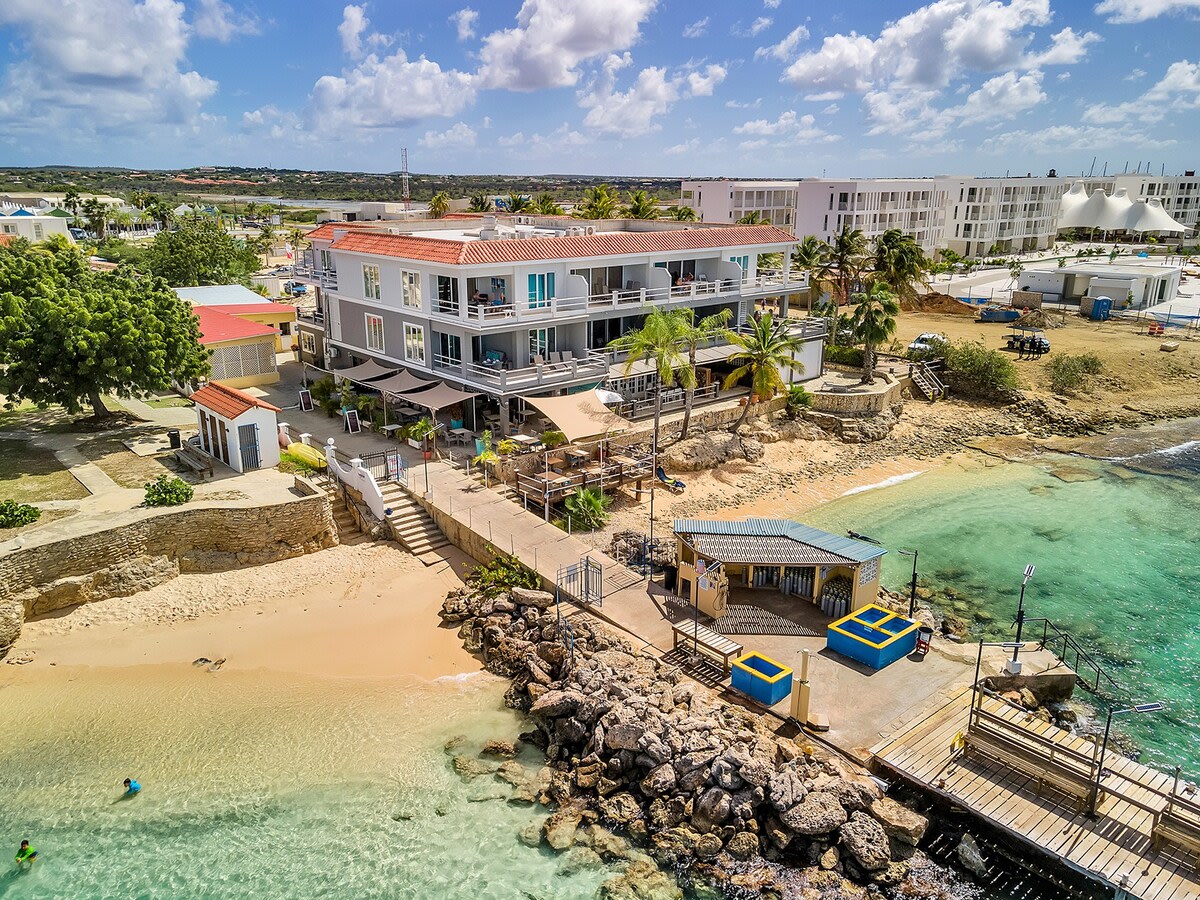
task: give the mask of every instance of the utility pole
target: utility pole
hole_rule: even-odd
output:
[[[408,167],[407,147],[402,148],[402,169],[401,174],[403,207],[406,212],[410,209],[411,200],[410,191],[410,175]]]

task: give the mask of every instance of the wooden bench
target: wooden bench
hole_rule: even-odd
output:
[[[1077,799],[1079,809],[1090,800],[1097,774],[1097,759],[1027,732],[1014,730],[1012,724],[981,710],[977,710],[977,715],[964,737],[964,746],[967,751],[976,753],[984,759],[999,761],[1026,775],[1037,779],[1039,795],[1047,784],[1067,795]]]
[[[704,626],[689,620],[672,624],[673,640],[673,648],[678,649],[682,637],[690,646],[710,657],[721,661],[724,674],[728,675],[731,667],[731,659],[741,655],[744,650],[743,646],[728,638]]]
[[[1155,815],[1152,831],[1153,842],[1156,851],[1163,842],[1170,842],[1187,850],[1196,856],[1196,862],[1200,867],[1200,802],[1184,798],[1178,793],[1179,777],[1178,772],[1165,809]]]
[[[187,442],[174,452],[175,458],[188,469],[203,478],[212,477],[214,472],[211,458]]]

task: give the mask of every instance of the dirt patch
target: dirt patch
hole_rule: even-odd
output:
[[[937,292],[929,292],[909,301],[902,301],[901,306],[902,311],[933,313],[948,314],[958,316],[975,316],[976,308],[962,302],[949,295]]]
[[[139,456],[128,449],[119,437],[103,437],[81,443],[77,449],[89,460],[94,463],[116,483],[125,488],[140,489],[148,482],[163,474],[175,475],[182,474],[174,459],[172,451],[148,456]]]
[[[75,514],[77,510],[71,509],[43,509],[38,519],[35,523],[17,528],[0,529],[0,544],[18,535],[27,534],[52,522],[60,520]]]
[[[52,500],[78,499],[89,496],[88,492],[56,458],[52,452],[22,440],[0,440],[0,499],[11,499],[27,503]]]

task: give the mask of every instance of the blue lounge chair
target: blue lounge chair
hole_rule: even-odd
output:
[[[659,465],[655,471],[657,481],[665,486],[674,492],[682,492],[686,486],[684,482],[678,479],[672,479],[667,476],[663,467]]]

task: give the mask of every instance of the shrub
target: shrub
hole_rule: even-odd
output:
[[[544,446],[548,449],[553,449],[567,443],[566,435],[562,431],[556,430],[547,430],[542,434],[541,439]]]
[[[537,589],[541,587],[540,577],[521,563],[514,555],[497,554],[493,560],[476,566],[469,571],[466,577],[466,584],[487,596],[495,596],[515,587]]]
[[[793,385],[788,388],[786,403],[787,413],[794,418],[800,415],[801,411],[812,406],[813,402],[813,395],[801,385]]]
[[[988,400],[1008,400],[1018,388],[1017,370],[1011,359],[998,351],[987,348],[981,341],[962,341],[949,344],[946,349],[945,360],[954,392],[964,396]]]
[[[1103,370],[1103,365],[1099,357],[1091,353],[1085,353],[1077,355],[1061,354],[1052,357],[1047,364],[1051,390],[1055,393],[1074,393],[1084,386],[1088,376],[1099,375]]]
[[[612,502],[612,495],[605,495],[598,488],[578,488],[567,497],[564,503],[572,531],[589,531],[601,528],[606,524],[609,518],[609,508]],[[567,525],[565,519],[561,526]]]
[[[307,474],[317,472],[317,468],[306,460],[285,451],[280,453],[280,461],[278,467],[281,472],[292,474]]]
[[[178,477],[173,477],[163,474],[151,482],[145,484],[145,505],[152,507],[177,506],[187,502],[193,497],[194,490],[192,486]]]
[[[497,445],[497,452],[502,456],[510,455],[518,451],[521,445],[510,438],[502,438]]]
[[[0,501],[0,528],[8,529],[21,527],[37,521],[41,514],[41,510],[37,507],[10,499]]]
[[[312,397],[318,407],[332,417],[341,407],[341,397],[334,383],[332,376],[326,376],[312,383],[309,388]]]
[[[861,368],[863,364],[863,349],[859,347],[853,347],[830,345],[825,347],[825,358],[826,362],[848,366]]]

